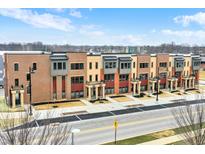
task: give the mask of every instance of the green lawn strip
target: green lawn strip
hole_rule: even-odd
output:
[[[166,145],[188,145],[182,140],[180,141],[179,141],[168,144]]]
[[[183,129],[184,127],[179,127],[181,128],[170,129],[162,131],[157,132],[144,135],[130,138],[117,141],[117,145],[133,145],[142,143],[155,140],[157,139],[164,138],[164,136],[160,137],[155,137],[157,133],[162,133],[163,135],[163,132],[170,131],[174,131],[175,133],[171,135],[166,135],[166,137],[168,137],[179,134],[182,134],[184,129]],[[114,145],[115,143],[116,142],[112,142],[104,144],[105,145]],[[205,128],[205,122],[203,125],[203,128]],[[185,126],[185,127],[189,127],[190,126]]]
[[[140,136],[127,139],[117,141],[117,145],[132,145],[139,144],[144,142],[151,141],[156,139],[158,138],[151,136],[153,135],[147,134],[149,135],[144,135]],[[113,142],[111,142],[106,144],[104,145],[112,145],[116,144]]]

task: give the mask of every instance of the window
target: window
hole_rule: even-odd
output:
[[[128,81],[129,77],[129,75],[127,74],[121,74],[120,77],[120,81]]]
[[[56,70],[57,69],[57,65],[54,61],[53,65],[53,69]]]
[[[27,73],[26,76],[27,81],[30,81],[30,73]]]
[[[187,63],[187,67],[189,67],[189,60]]]
[[[33,63],[33,70],[37,70],[37,63]]]
[[[98,75],[96,73],[95,80],[98,81]]]
[[[133,62],[133,68],[135,68],[135,62]]]
[[[184,62],[184,68],[186,66],[186,62]]]
[[[72,63],[71,66],[71,70],[75,70],[84,69],[84,64],[82,63]]]
[[[63,62],[63,70],[67,69],[66,68],[66,62]]]
[[[98,69],[98,63],[97,61],[95,67],[96,65],[96,69]]]
[[[152,61],[151,66],[153,69],[153,63]]]
[[[71,77],[71,84],[79,83],[83,83],[84,81],[84,77],[83,76],[80,76],[76,77]]]
[[[92,63],[90,61],[89,65],[89,69],[92,69]]]
[[[153,72],[151,72],[151,78],[153,78]]]
[[[169,67],[171,67],[171,62],[169,62]]]
[[[105,67],[106,69],[111,68],[116,68],[116,62],[105,62]]]
[[[149,64],[147,63],[140,63],[140,68],[148,68],[149,66]]]
[[[148,78],[148,74],[140,74],[139,76],[140,80],[147,80]]]
[[[62,68],[62,63],[60,62],[58,62],[58,70],[61,70]]]
[[[18,87],[19,85],[19,79],[15,79],[15,87]]]
[[[166,78],[167,77],[167,73],[160,73],[159,77],[160,75],[160,78]]]
[[[114,74],[105,74],[104,76],[104,80],[107,81],[114,81]]]
[[[19,69],[19,65],[20,64],[16,63],[14,65],[14,71],[18,71]]]
[[[129,69],[131,65],[129,64],[131,63],[121,63],[121,69]]]
[[[167,67],[167,63],[165,62],[160,62],[159,66],[160,64],[160,67]]]
[[[89,75],[89,81],[92,82],[92,75]]]
[[[133,79],[135,79],[135,73],[133,73]]]

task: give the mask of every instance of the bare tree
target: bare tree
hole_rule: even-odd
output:
[[[179,107],[180,108],[173,109],[173,115],[175,119],[177,126],[179,127],[178,132],[184,140],[185,143],[191,145],[201,145],[205,144],[205,128],[204,130],[205,124],[205,107],[203,100],[196,100],[198,104],[192,105],[187,105]],[[183,103],[185,103],[184,101]]]
[[[18,114],[18,118],[15,118],[12,113],[8,113],[5,117],[5,113],[1,115],[0,119],[0,144],[5,145],[45,145],[47,144],[52,145],[56,145],[67,144],[70,139],[70,127],[65,123],[61,124],[57,123],[53,123],[49,117],[46,121],[46,123],[40,124],[42,126],[38,126],[38,125],[37,121],[24,112],[19,115]]]

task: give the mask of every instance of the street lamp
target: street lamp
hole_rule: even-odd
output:
[[[33,115],[32,110],[32,89],[31,78],[31,74],[34,74],[35,72],[33,68],[29,67],[29,70],[28,77],[27,77],[29,81],[29,89],[30,97],[29,98],[30,102],[30,106],[29,115],[32,116]]]
[[[75,133],[79,133],[80,131],[80,129],[73,129],[75,128],[71,129],[72,139],[72,143],[70,144],[74,145],[74,135]]]

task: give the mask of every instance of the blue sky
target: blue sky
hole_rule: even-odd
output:
[[[175,42],[176,44],[205,45],[205,9],[115,9],[99,9],[96,8],[92,9],[0,9],[0,43],[17,42],[31,42],[42,41],[43,43],[54,44],[64,44],[66,43],[76,45],[158,45],[162,43],[166,43]]]

